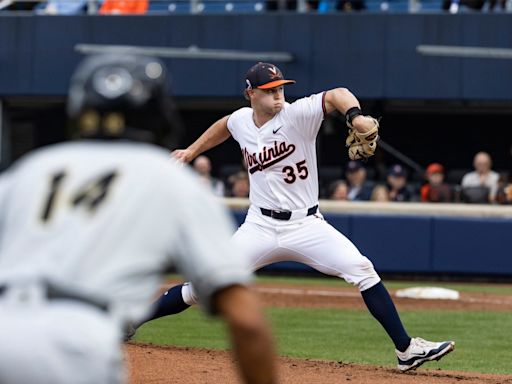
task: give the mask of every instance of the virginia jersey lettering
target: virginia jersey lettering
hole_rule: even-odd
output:
[[[316,137],[324,117],[323,98],[325,93],[319,93],[292,103],[285,103],[284,108],[265,124],[259,128],[254,124],[252,108],[242,108],[236,111],[229,117],[228,128],[231,134],[239,143],[244,160],[247,166],[250,180],[250,202],[257,207],[272,209],[295,210],[311,207],[318,203],[318,180],[316,150]]]

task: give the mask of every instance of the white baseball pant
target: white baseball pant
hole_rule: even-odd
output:
[[[108,314],[90,305],[70,300],[48,300],[39,286],[14,287],[7,289],[0,297],[0,379],[0,383],[19,384],[119,384],[125,382],[125,373],[122,366],[121,340],[120,329]]]
[[[273,263],[283,261],[293,261],[303,263],[327,275],[337,276],[358,287],[360,291],[367,290],[380,282],[380,278],[376,272],[373,265],[369,259],[361,254],[354,244],[346,237],[325,221],[320,213],[305,217],[293,218],[289,221],[283,221],[264,216],[255,207],[251,207],[245,221],[234,234],[231,241],[249,257],[249,263],[253,271]],[[192,285],[185,285],[182,290],[183,300],[190,305],[195,304],[197,300]]]

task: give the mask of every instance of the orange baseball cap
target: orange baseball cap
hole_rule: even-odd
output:
[[[433,163],[429,165],[426,170],[426,173],[430,175],[430,174],[439,173],[444,173],[444,167],[439,163]]]
[[[248,70],[246,77],[246,89],[252,89],[256,88],[261,89],[269,89],[287,84],[291,84],[295,83],[295,80],[290,80],[284,79],[282,73],[278,67],[272,64],[268,63],[259,62]]]

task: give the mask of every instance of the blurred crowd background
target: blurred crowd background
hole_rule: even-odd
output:
[[[472,168],[464,169],[453,169],[447,173],[441,163],[432,163],[428,165],[423,175],[411,174],[404,165],[397,163],[386,169],[379,169],[359,161],[349,161],[344,169],[337,167],[321,167],[319,171],[320,197],[326,199],[345,201],[414,202],[437,203],[500,204],[512,204],[512,187],[509,183],[509,170],[493,171],[491,155],[486,152],[478,152],[474,157]],[[205,183],[220,197],[237,197],[244,198],[249,196],[249,181],[244,164],[229,164],[218,167],[216,174],[212,173],[212,162],[206,155],[200,155],[193,163],[193,168]]]
[[[275,52],[292,57],[276,62],[287,76],[298,81],[285,90],[288,101],[334,87],[347,87],[359,98],[364,113],[381,118],[381,139],[375,156],[366,163],[349,162],[345,145],[347,129],[342,115],[336,113],[326,118],[317,138],[319,193],[321,198],[332,200],[501,204],[511,204],[512,136],[509,126],[512,119],[512,25],[511,0],[270,0],[179,0],[50,0],[46,1],[0,0],[0,109],[1,169],[31,149],[61,141],[68,136],[65,115],[65,96],[72,68],[84,56],[76,50],[78,44],[104,44],[164,48],[169,47],[188,48],[197,53],[201,48],[251,52]],[[173,58],[163,58],[171,72],[172,88],[186,128],[179,146],[188,146],[216,120],[247,104],[242,95],[245,72],[257,59],[227,60],[221,57],[204,60]],[[217,196],[248,197],[249,186],[239,147],[232,139],[195,160],[193,166]],[[481,47],[485,56],[471,57],[454,50],[451,56],[428,56],[417,53],[420,44],[436,44],[440,47],[456,45]]]
[[[493,13],[512,12],[512,0],[506,0],[46,0],[42,1],[26,0],[1,0],[0,5],[0,10],[32,11],[41,14],[65,14],[96,13],[105,15],[110,14],[141,14],[165,12],[178,13],[191,11],[195,13],[210,12],[237,12],[241,11],[258,13],[280,11],[308,13],[353,12],[375,11],[382,12],[399,12],[408,11],[412,12],[440,10],[454,14],[460,12],[489,12]]]

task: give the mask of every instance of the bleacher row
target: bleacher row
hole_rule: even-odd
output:
[[[246,1],[242,0],[234,1],[226,1],[218,0],[200,1],[195,4],[186,0],[181,1],[151,1],[148,9],[148,13],[224,13],[229,12],[238,13],[261,12],[265,11],[265,3],[261,1]]]
[[[421,1],[409,0],[365,0],[366,11],[375,12],[409,12],[410,10],[433,11],[441,11],[441,1],[437,0],[425,0]],[[265,1],[254,1],[238,0],[234,1],[216,0],[199,1],[194,11],[201,13],[248,12],[264,12],[266,9]],[[148,9],[148,13],[160,13],[164,12],[179,13],[187,13],[193,11],[193,7],[190,1],[185,0],[179,1],[171,1],[162,0],[158,1],[151,1]],[[337,12],[336,7],[338,0],[321,0],[318,5],[317,13],[332,13]]]
[[[196,0],[150,0],[145,14],[155,14],[218,13],[261,13],[266,11],[266,1],[278,2],[279,0]],[[432,12],[441,10],[441,0],[365,0],[366,12]],[[93,1],[89,0],[49,0],[38,3],[33,10],[37,13],[72,14],[96,13],[90,9],[100,9],[104,0]],[[310,12],[323,13],[332,13],[337,12],[336,7],[338,0],[319,0],[318,9]],[[4,3],[4,9],[17,10],[21,8],[16,6],[16,0],[10,1],[0,1],[0,11]],[[20,5],[24,1],[18,1]]]

